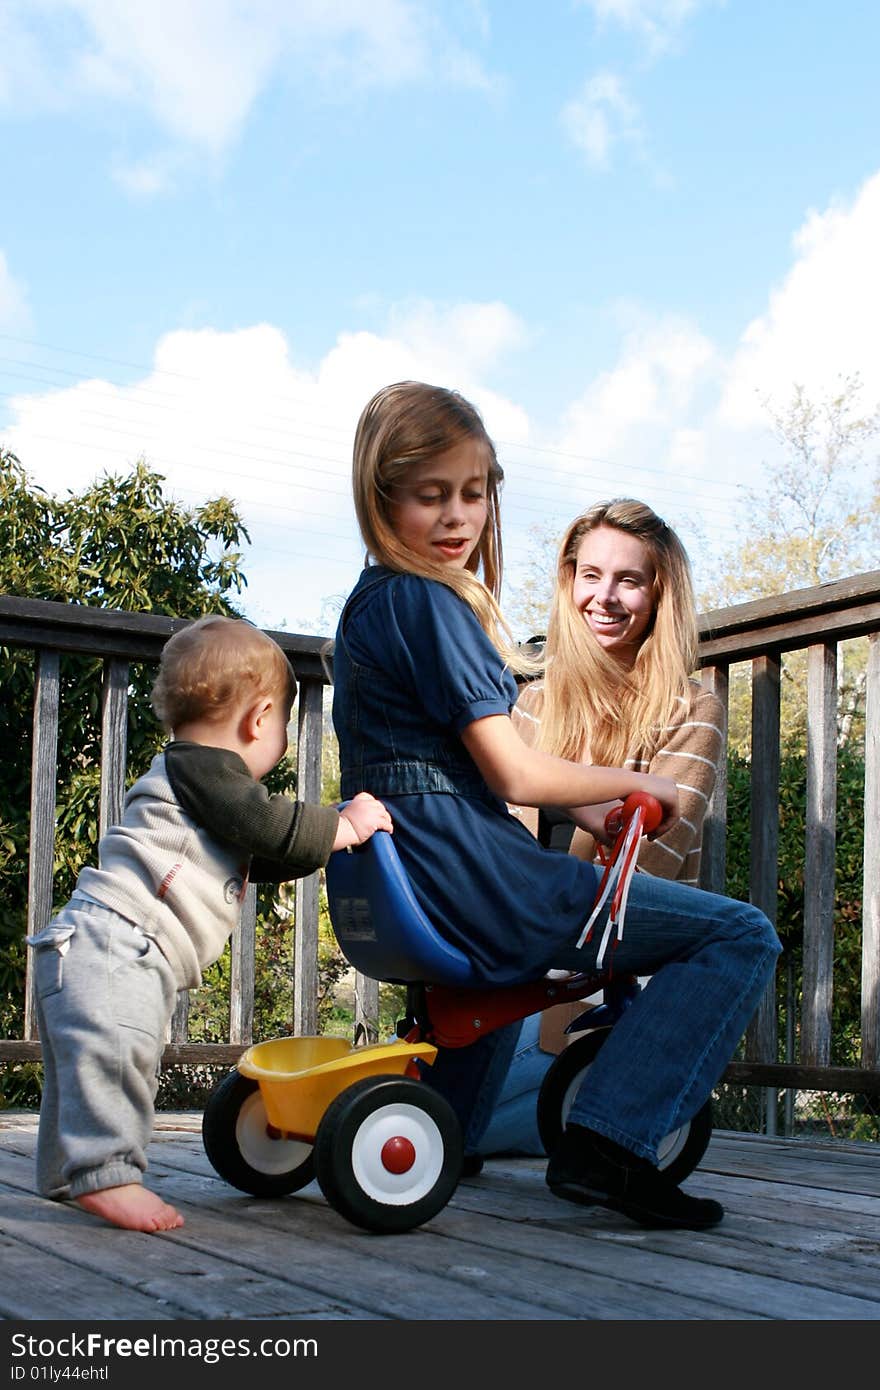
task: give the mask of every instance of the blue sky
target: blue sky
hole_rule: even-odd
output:
[[[359,410],[378,386],[409,376],[459,388],[481,407],[505,468],[506,594],[523,582],[537,524],[557,528],[602,496],[642,496],[680,530],[700,576],[711,577],[714,556],[743,534],[745,487],[758,487],[775,451],[763,398],[785,403],[797,381],[822,396],[844,375],[859,373],[868,405],[880,400],[880,83],[880,5],[863,0],[239,0],[0,0],[0,440],[44,487],[63,492],[146,457],[188,506],[223,491],[236,499],[252,535],[244,609],[261,625],[309,632],[329,628],[327,601],[351,588],[362,561],[348,490],[351,441]]]

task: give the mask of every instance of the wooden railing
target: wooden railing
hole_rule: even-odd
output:
[[[702,679],[728,704],[730,666],[747,660],[751,666],[752,704],[750,778],[750,899],[776,923],[778,890],[781,659],[785,652],[807,651],[807,801],[805,811],[803,984],[797,1061],[779,1063],[775,987],[769,987],[746,1035],[745,1061],[728,1066],[724,1079],[770,1087],[864,1093],[880,1093],[880,570],[807,589],[708,613],[700,621]],[[869,637],[865,689],[865,754],[860,1067],[830,1066],[831,1010],[834,974],[835,833],[837,800],[838,700],[838,643],[859,636]],[[714,891],[724,891],[727,789],[723,777],[717,787],[705,830],[702,885]]]
[[[779,1061],[774,988],[769,988],[746,1035],[745,1059],[727,1068],[725,1080],[768,1087],[864,1093],[880,1093],[880,571],[703,615],[700,656],[703,679],[727,706],[731,666],[750,662],[752,685],[751,786],[751,900],[777,920],[780,740],[780,677],[782,653],[808,650],[808,782],[804,860],[804,983],[797,1060]],[[60,655],[69,652],[101,658],[103,727],[100,829],[118,817],[126,784],[126,721],[129,663],[157,661],[164,643],[181,620],[0,596],[0,646],[32,648],[36,654],[33,723],[28,932],[36,931],[51,917]],[[831,1066],[831,1002],[834,979],[833,918],[834,913],[838,642],[868,635],[865,751],[861,1066]],[[164,1063],[233,1063],[253,1037],[254,901],[252,889],[233,940],[228,1044],[197,1044],[187,1042],[185,994],[175,1017]],[[297,723],[298,796],[320,801],[324,687],[328,684],[329,647],[325,639],[271,632],[288,655],[298,678]],[[297,882],[295,907],[293,1032],[306,1035],[317,1030],[317,965],[319,874]],[[720,892],[725,888],[727,786],[721,776],[704,830],[703,886]],[[0,1040],[0,1061],[40,1057],[29,979],[23,1038]],[[357,977],[357,1023],[373,1035],[376,1013],[376,983]]]

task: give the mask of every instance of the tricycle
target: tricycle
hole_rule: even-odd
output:
[[[351,965],[367,977],[407,986],[407,1005],[393,1041],[356,1046],[338,1037],[280,1037],[250,1046],[208,1100],[203,1119],[203,1142],[212,1166],[228,1183],[256,1197],[277,1198],[300,1190],[316,1178],[324,1197],[337,1212],[362,1229],[383,1233],[406,1232],[435,1217],[449,1201],[462,1175],[463,1149],[460,1126],[450,1103],[419,1078],[440,1047],[456,1049],[539,1010],[601,995],[602,1003],[586,1009],[565,1031],[576,1035],[547,1071],[537,1099],[538,1131],[548,1153],[561,1136],[572,1101],[608,1032],[642,987],[636,976],[614,975],[610,966],[591,972],[551,975],[501,989],[478,988],[470,960],[436,931],[415,897],[390,835],[379,831],[361,847],[332,854],[326,872],[329,912],[339,946]],[[610,899],[599,961],[622,919],[641,834],[660,816],[658,804],[638,793],[609,824],[616,837],[584,936]],[[700,1163],[712,1133],[709,1102],[688,1122],[667,1136],[660,1148],[659,1165],[677,1185]]]

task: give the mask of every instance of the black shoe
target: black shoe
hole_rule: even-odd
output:
[[[548,1163],[546,1182],[555,1196],[586,1205],[597,1204],[621,1212],[645,1227],[701,1230],[720,1224],[724,1214],[722,1206],[713,1200],[690,1197],[664,1177],[662,1171],[616,1143],[581,1126],[570,1124]]]
[[[462,1163],[461,1177],[467,1177],[476,1176],[481,1172],[484,1165],[484,1160],[482,1156],[475,1153],[464,1155]]]

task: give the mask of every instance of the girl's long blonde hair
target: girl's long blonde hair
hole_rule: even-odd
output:
[[[698,634],[690,561],[676,533],[645,504],[631,499],[617,499],[595,505],[571,523],[559,548],[555,589],[545,651],[546,666],[538,747],[563,757],[608,766],[622,766],[629,753],[638,748],[650,757],[681,696],[687,698],[690,674],[696,666]],[[654,568],[652,620],[630,671],[598,644],[572,598],[578,551],[585,536],[598,527],[616,528],[644,543]]]
[[[411,380],[388,385],[375,394],[361,414],[354,441],[352,481],[355,509],[368,560],[401,573],[416,573],[449,586],[469,605],[495,647],[513,670],[534,673],[535,663],[517,648],[498,603],[502,576],[502,549],[499,496],[504,474],[478,410],[456,391]],[[479,543],[464,569],[429,562],[402,544],[391,523],[391,504],[394,487],[415,467],[467,440],[473,440],[484,450],[487,466],[487,520]]]

